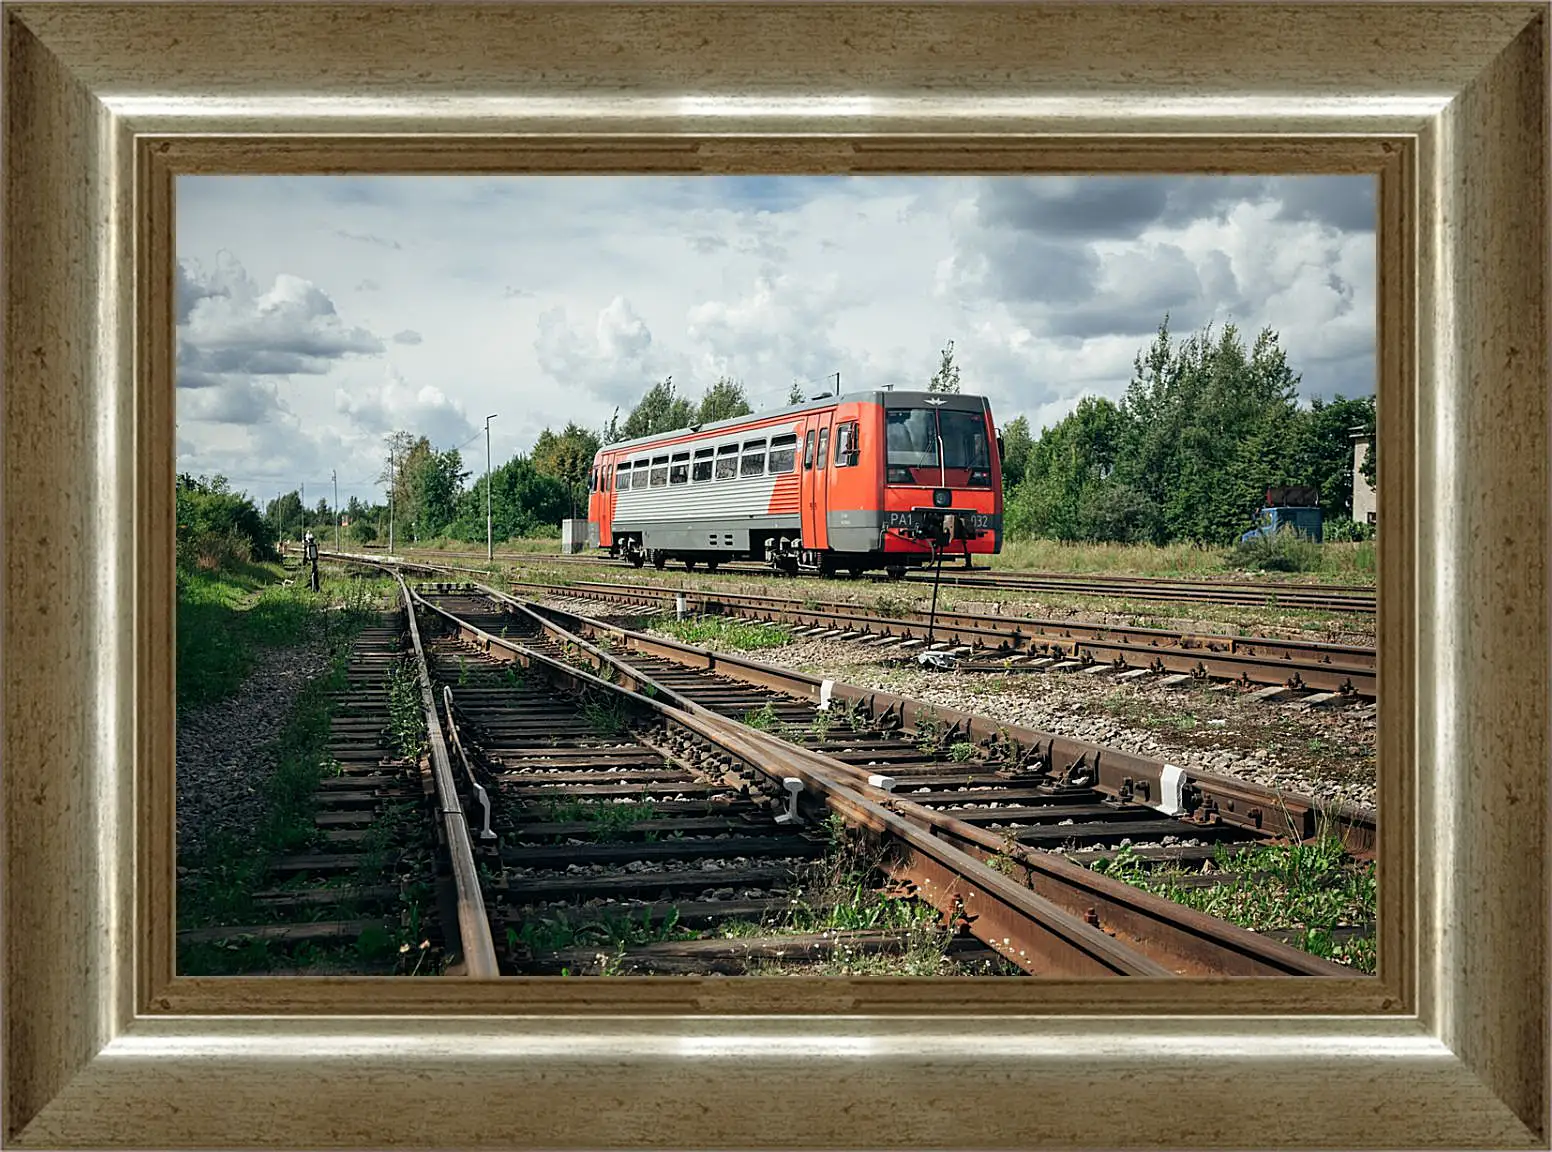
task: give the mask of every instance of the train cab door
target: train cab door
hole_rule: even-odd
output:
[[[801,496],[802,532],[803,546],[807,549],[822,549],[828,547],[827,530],[828,488],[829,470],[827,466],[832,431],[833,411],[814,414],[804,435]]]

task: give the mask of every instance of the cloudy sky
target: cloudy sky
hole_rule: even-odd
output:
[[[1059,419],[1085,395],[1118,397],[1166,311],[1176,334],[1232,320],[1250,340],[1264,324],[1278,330],[1306,397],[1373,393],[1375,336],[1374,184],[1368,177],[1068,177],[538,177],[180,177],[177,187],[178,470],[225,476],[262,499],[304,483],[313,504],[337,470],[341,498],[374,499],[386,432],[403,428],[442,448],[461,447],[472,471],[484,470],[483,418],[492,412],[492,453],[497,463],[529,448],[542,429],[572,420],[597,428],[664,375],[693,397],[723,374],[742,380],[754,406],[779,407],[796,377],[816,391],[837,371],[844,389],[924,387],[952,339],[964,391],[988,394],[999,425],[1023,413],[1036,429]]]

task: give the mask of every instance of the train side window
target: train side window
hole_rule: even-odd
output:
[[[830,432],[829,428],[824,428],[819,431],[816,456],[816,467],[820,470],[824,470],[825,466]]]
[[[760,476],[764,474],[766,461],[766,441],[762,439],[744,443],[740,467],[740,477]]]
[[[632,489],[638,489],[647,487],[648,481],[648,460],[637,460],[635,464],[633,474]]]
[[[713,458],[714,450],[710,448],[696,450],[692,466],[691,477],[692,481],[708,481],[712,478]]]
[[[738,468],[738,446],[734,444],[721,446],[717,451],[717,456],[715,464],[715,479],[719,480],[730,479],[736,476]]]
[[[649,476],[649,486],[654,488],[666,486],[668,478],[668,456],[652,458]]]
[[[838,426],[835,442],[835,467],[855,466],[858,461],[858,423],[848,422]]]
[[[629,463],[624,463],[616,466],[615,475],[615,487],[616,491],[629,489],[631,485],[631,467]]]
[[[688,483],[689,477],[689,452],[673,454],[669,475],[669,484],[676,485]]]
[[[815,430],[811,429],[806,432],[803,460],[803,467],[806,471],[812,469],[814,461]]]
[[[769,474],[774,475],[786,474],[795,471],[797,438],[795,434],[774,437],[771,441],[768,468]]]

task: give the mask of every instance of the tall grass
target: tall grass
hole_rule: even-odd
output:
[[[1009,572],[1023,571],[1074,574],[1106,574],[1188,578],[1225,577],[1245,572],[1247,564],[1235,548],[1215,548],[1186,543],[1164,545],[1095,543],[1067,543],[1042,539],[1003,541],[1002,551],[990,559],[993,569]],[[1373,541],[1312,544],[1307,566],[1291,570],[1338,582],[1372,582],[1375,575],[1375,545]]]

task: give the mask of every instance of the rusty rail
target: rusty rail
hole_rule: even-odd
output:
[[[495,978],[500,974],[470,840],[440,722],[415,612],[416,599],[399,574],[395,573],[406,609],[406,616],[415,654],[417,674],[427,726],[438,811],[447,841],[449,858],[455,887],[459,933],[467,976],[479,979]]]
[[[553,639],[597,668],[610,667],[621,683],[588,676],[590,682],[619,691],[652,690],[649,704],[663,714],[676,711],[675,722],[734,753],[773,780],[798,779],[806,793],[855,824],[886,836],[907,849],[895,872],[943,913],[963,919],[975,935],[1015,963],[1050,975],[1177,974],[1335,976],[1348,971],[1281,943],[1149,895],[1126,884],[1039,853],[1018,850],[1015,855],[1025,869],[1028,888],[986,865],[988,833],[870,786],[863,770],[721,717],[553,621],[491,588],[480,589],[517,609]],[[560,663],[513,641],[500,639],[438,606],[422,601],[488,653],[499,647],[554,667]],[[1168,968],[1147,953],[1163,955]]]

